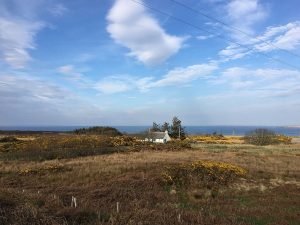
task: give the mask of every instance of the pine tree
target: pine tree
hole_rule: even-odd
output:
[[[160,125],[155,122],[154,121],[151,129],[151,132],[157,132],[161,131]]]
[[[180,136],[180,139],[185,139],[185,131],[181,124],[181,120],[177,119],[179,118],[175,116],[176,117],[173,117],[171,128],[170,135],[173,138],[179,138]]]
[[[161,127],[161,131],[166,132],[164,131],[168,131],[169,134],[170,132],[170,127],[169,123],[165,122],[164,123]]]

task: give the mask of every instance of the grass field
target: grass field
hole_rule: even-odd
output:
[[[251,224],[255,225],[274,224],[300,224],[300,144],[263,146],[247,145],[239,142],[216,144],[198,142],[192,144],[192,148],[185,144],[175,143],[164,145],[125,144],[118,140],[118,144],[114,141],[94,138],[92,142],[87,138],[50,136],[23,138],[22,142],[12,144],[0,143],[0,164],[0,224],[190,224]],[[171,175],[179,179],[189,178],[187,183],[166,182],[164,175],[170,168],[177,173]],[[236,166],[246,171],[241,175],[232,177],[226,167]],[[207,169],[190,166],[195,161],[212,165]],[[72,197],[76,197],[76,206],[71,205]],[[218,167],[217,162],[229,163]],[[192,174],[184,168],[188,167],[193,169]],[[74,140],[77,147],[72,146]]]

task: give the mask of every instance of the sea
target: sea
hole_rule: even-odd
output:
[[[300,127],[276,126],[183,126],[187,134],[192,135],[211,134],[215,133],[225,135],[244,135],[249,132],[259,128],[263,128],[271,130],[278,134],[281,134],[289,136],[300,136]],[[0,126],[0,130],[4,130],[33,131],[45,131],[62,132],[66,132],[71,131],[75,129],[82,128],[86,128],[90,126]],[[133,134],[143,132],[149,130],[150,126],[113,126],[122,132],[129,134]]]

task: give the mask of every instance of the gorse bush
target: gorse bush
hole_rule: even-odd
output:
[[[71,158],[82,157],[86,156],[106,154],[123,151],[125,150],[122,146],[130,145],[125,141],[120,144],[118,137],[111,137],[92,135],[63,135],[61,136],[57,135],[55,136],[41,136],[36,138],[32,140],[17,142],[10,142],[0,146],[0,159],[7,160],[28,160],[39,161],[56,159]],[[115,139],[118,139],[116,142]]]
[[[196,135],[188,137],[191,141],[198,142],[198,143],[215,144],[231,144],[242,141],[241,140],[241,138],[237,137],[225,137],[222,135],[221,135],[215,134],[217,135],[212,134],[212,135],[207,134],[205,135]]]
[[[266,129],[257,129],[255,130],[250,132],[245,135],[244,139],[245,143],[257,145],[262,145],[281,144],[290,144],[292,139],[293,138],[288,137],[284,135],[278,135],[273,132],[273,131]]]
[[[116,137],[112,137],[110,138],[111,142],[112,145],[116,147],[119,146],[133,146],[141,144],[141,143],[136,137],[124,136],[120,136]]]
[[[162,175],[164,182],[170,185],[183,186],[192,186],[190,185],[203,186],[212,189],[228,185],[233,182],[239,177],[246,175],[246,170],[238,166],[227,163],[207,161],[197,161],[192,163],[186,163],[167,167]]]

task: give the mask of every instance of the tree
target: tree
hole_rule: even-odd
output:
[[[96,126],[92,127],[86,128],[75,129],[73,132],[76,134],[85,134],[83,135],[90,134],[96,135],[113,136],[122,136],[122,133],[118,130],[116,128],[110,127],[104,126],[106,127],[100,126]]]
[[[246,134],[244,138],[245,142],[245,143],[257,145],[266,145],[275,144],[276,142],[276,135],[273,131],[266,129],[256,129]]]
[[[164,131],[162,132],[167,131],[168,131],[169,134],[170,132],[170,127],[169,123],[165,122],[164,123],[161,127],[161,131]]]
[[[157,132],[161,131],[160,125],[155,122],[154,121],[151,129],[151,132]]]
[[[185,131],[181,124],[181,120],[177,119],[179,118],[175,116],[176,117],[173,117],[172,123],[170,131],[170,135],[172,138],[176,138],[185,139]]]

